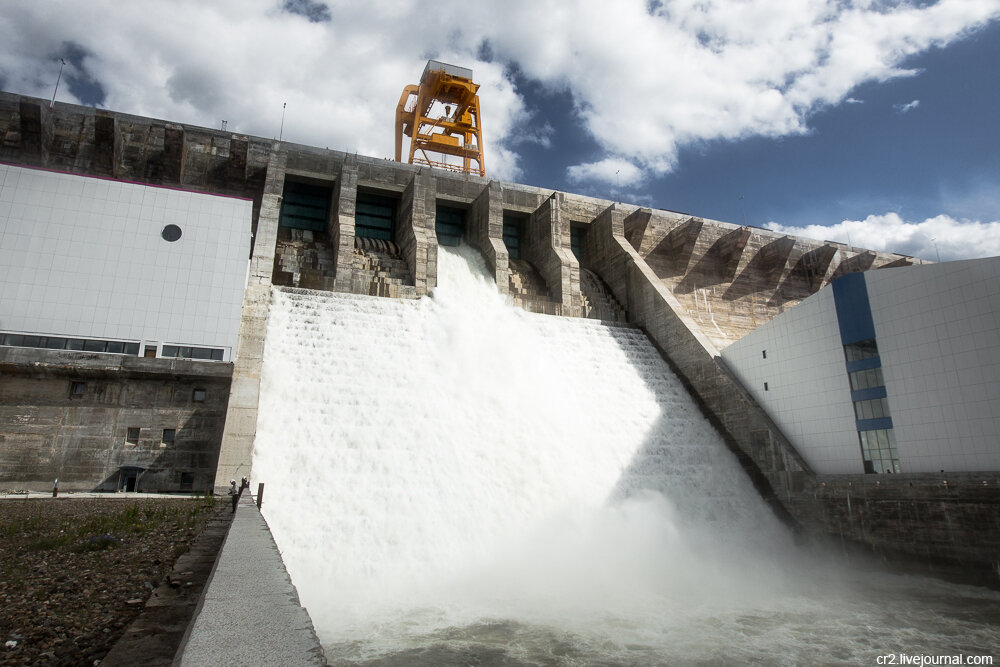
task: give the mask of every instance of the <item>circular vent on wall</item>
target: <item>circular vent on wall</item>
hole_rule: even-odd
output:
[[[167,224],[161,231],[161,237],[168,242],[174,242],[180,239],[182,234],[182,230],[179,226],[172,224]]]

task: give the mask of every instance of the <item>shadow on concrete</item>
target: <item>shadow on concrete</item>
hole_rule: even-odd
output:
[[[685,274],[699,235],[704,222],[690,217],[686,222],[672,229],[648,254],[645,258],[647,262],[659,278],[663,279]]]
[[[790,301],[797,301],[805,298],[816,292],[822,287],[824,278],[831,262],[836,253],[836,247],[825,245],[803,254],[776,291],[767,304],[772,307],[779,307]]]
[[[719,238],[708,250],[674,290],[677,293],[692,293],[696,288],[728,283],[734,279],[744,249],[749,239],[751,232],[746,228],[738,228]]]
[[[173,443],[162,442],[162,429],[151,427],[141,429],[151,434],[133,445],[124,441],[110,443],[106,468],[108,475],[91,490],[95,492],[134,492],[138,493],[191,492],[210,493],[213,489],[223,433],[225,409],[228,404],[228,391],[221,405],[222,420],[219,417],[219,409],[197,409],[175,430]],[[157,443],[155,435],[161,433],[161,441]]]
[[[723,295],[724,300],[735,300],[754,292],[772,292],[777,286],[791,251],[795,244],[795,239],[787,236],[776,240],[764,246],[757,252],[738,277],[729,287]]]

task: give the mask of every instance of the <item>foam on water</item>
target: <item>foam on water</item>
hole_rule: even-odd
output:
[[[576,319],[532,315],[504,304],[476,251],[439,249],[439,285],[431,298],[412,301],[275,289],[269,317],[254,460],[254,477],[268,486],[264,512],[292,577],[332,661],[447,664],[464,651],[482,663],[525,664],[648,664],[667,659],[805,655],[826,643],[849,659],[873,655],[898,628],[882,624],[885,596],[874,606],[859,592],[872,586],[798,556],[789,535],[760,500],[724,444],[641,331]],[[816,631],[816,622],[850,627],[850,639]],[[995,611],[996,598],[970,588],[965,592]],[[879,627],[859,632],[857,623]]]

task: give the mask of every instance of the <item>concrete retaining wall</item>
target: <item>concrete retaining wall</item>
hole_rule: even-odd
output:
[[[63,490],[117,490],[120,467],[142,468],[137,480],[139,491],[207,491],[212,489],[230,388],[232,364],[163,359],[149,359],[117,355],[0,347],[0,486],[11,489],[47,490],[57,477]],[[129,428],[139,428],[136,442],[128,442]],[[195,389],[204,391],[204,401],[195,401]],[[164,429],[173,431],[173,441],[164,440]]]

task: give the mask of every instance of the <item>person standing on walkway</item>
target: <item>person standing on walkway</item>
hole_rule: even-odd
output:
[[[237,487],[236,479],[232,479],[230,487],[228,491],[232,501],[232,513],[235,513],[240,494],[240,491]]]
[[[58,497],[59,479],[55,477],[52,495],[52,497]]]

